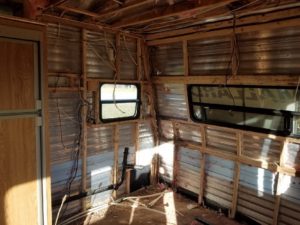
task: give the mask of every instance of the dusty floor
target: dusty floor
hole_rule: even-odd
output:
[[[130,201],[127,200],[120,203],[122,205],[111,205],[108,209],[93,215],[88,216],[85,220],[84,225],[145,225],[149,224],[158,225],[199,225],[202,223],[193,222],[195,217],[199,217],[213,225],[238,225],[239,223],[228,218],[220,213],[204,208],[192,208],[198,205],[194,202],[179,194],[174,193],[171,191],[166,191],[151,209],[158,210],[154,212],[140,207],[136,208],[130,206],[139,204],[135,199]],[[133,194],[132,196],[142,196],[161,192],[161,190],[152,187],[152,188],[141,190]],[[138,201],[143,204],[148,204],[160,196],[156,196],[146,199],[139,199]]]

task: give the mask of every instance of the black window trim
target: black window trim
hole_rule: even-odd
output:
[[[141,89],[140,84],[134,83],[116,83],[104,82],[106,83],[101,83],[99,87],[99,96],[100,94],[99,103],[99,118],[102,123],[109,123],[114,122],[127,121],[134,120],[140,118],[140,114],[141,102]],[[124,100],[105,100],[101,101],[101,89],[103,85],[107,85],[105,84],[120,85],[134,85],[137,89],[137,98],[136,100],[132,99]],[[117,118],[107,119],[103,119],[102,116],[102,104],[117,104],[120,103],[136,103],[135,116]]]
[[[284,110],[278,110],[263,108],[258,108],[242,106],[215,104],[197,102],[193,102],[192,97],[192,88],[196,86],[197,87],[205,86],[210,87],[235,88],[258,88],[281,89],[294,89],[297,87],[283,86],[277,87],[271,86],[245,85],[226,85],[200,84],[189,84],[187,87],[187,91],[190,116],[191,120],[195,122],[200,123],[222,126],[239,129],[278,135],[285,136],[300,137],[300,135],[292,134],[293,130],[293,116],[300,116],[300,112],[295,112]],[[208,120],[206,115],[205,108],[227,110],[238,112],[245,112],[261,114],[265,115],[282,116],[284,119],[284,131],[276,131],[269,129],[261,128],[245,125],[239,125],[225,122],[221,122],[212,120]],[[193,106],[200,106],[201,114],[203,119],[200,119],[195,116]]]

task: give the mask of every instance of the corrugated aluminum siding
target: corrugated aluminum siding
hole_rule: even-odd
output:
[[[298,75],[300,71],[300,64],[298,63],[300,59],[300,31],[298,26],[289,28],[270,30],[265,30],[242,34],[238,35],[238,40],[240,60],[240,65],[238,74],[254,75],[267,74],[277,75],[284,74],[293,74]]]
[[[200,176],[199,178],[200,170],[200,163],[202,155],[199,151],[193,150],[187,148],[181,147],[179,147],[177,158],[178,162],[178,164],[176,182],[177,186],[181,187],[194,193],[197,194],[199,193],[200,183]]]
[[[49,23],[47,28],[48,42],[48,72],[55,72],[74,73],[81,74],[81,30],[77,28],[62,25],[54,24]]]
[[[154,153],[154,149],[153,149],[155,145],[154,140],[153,134],[150,122],[148,121],[146,121],[139,124],[139,149],[137,153],[136,154],[136,164],[138,165],[147,166],[151,165]]]
[[[188,141],[196,143],[200,143],[202,142],[201,137],[200,126],[194,125],[179,124],[178,126],[179,138],[181,140]]]
[[[127,146],[129,149],[129,153],[127,161],[128,164],[134,164],[135,160],[135,138],[134,140],[135,134],[136,124],[127,124],[125,125],[120,125],[119,128],[119,142],[118,161],[118,176],[119,180],[121,179],[122,171],[122,165],[124,153],[124,150]],[[121,194],[125,193],[125,181],[120,187],[117,194]]]
[[[49,137],[51,157],[51,174],[52,196],[52,202],[61,202],[62,198],[67,192],[66,185],[70,175],[73,163],[72,153],[76,150],[76,145],[75,141],[79,134],[78,114],[77,113],[79,109],[79,93],[50,93],[48,102],[49,124]],[[80,179],[81,177],[81,161],[79,160],[78,170],[77,175],[71,186],[71,193],[75,193],[79,192],[81,183]],[[68,204],[68,210],[65,215],[71,214],[79,211],[81,207],[78,201]],[[56,215],[59,206],[53,208],[53,215]]]
[[[273,214],[275,198],[275,174],[267,170],[259,168],[243,165],[241,165],[240,174],[237,211],[245,215],[262,224],[272,224],[273,220]]]
[[[184,73],[183,60],[183,54],[182,43],[176,43],[178,44],[163,45],[154,47],[150,49],[152,69],[152,74],[156,76],[157,75],[183,75]]]
[[[174,153],[174,145],[173,141],[169,141],[171,142],[161,142],[158,148],[157,149],[157,153],[159,157],[159,177],[163,180],[170,183],[173,181],[173,173]]]
[[[225,152],[229,154],[236,154],[237,148],[237,140],[236,133],[227,129],[225,129],[213,126],[207,126],[206,133],[206,135],[207,147],[213,150],[218,150],[224,153]]]
[[[284,161],[285,166],[293,168],[300,168],[300,144],[295,142],[289,142],[287,146],[287,153],[285,154]]]
[[[246,156],[255,159],[260,160],[264,160],[270,162],[279,162],[280,155],[283,147],[282,142],[274,140],[275,139],[265,138],[256,135],[244,134],[243,139],[243,149],[242,153]]]
[[[115,36],[111,34],[107,33],[99,32],[95,32],[88,31],[86,34],[86,60],[87,78],[102,78],[113,79],[115,72],[115,54],[116,56]]]
[[[189,60],[190,75],[226,75],[229,71],[230,66],[231,50],[231,37],[221,37],[219,38],[200,40],[188,42]]]
[[[300,178],[298,177],[291,177],[286,175],[283,179],[283,185],[281,198],[280,205],[279,216],[278,221],[279,221],[278,225],[299,225],[300,223],[299,219],[300,217]]]
[[[205,168],[205,188],[204,195],[206,199],[211,201],[220,206],[226,208],[230,208],[231,206],[233,191],[234,166],[234,161],[225,160],[221,158],[213,156],[207,155],[206,159]]]
[[[157,98],[158,112],[160,116],[185,119],[188,117],[187,112],[187,104],[185,100],[185,86],[182,84],[160,84],[156,86]]]
[[[112,177],[114,165],[114,150],[113,135],[113,131],[112,127],[100,127],[98,128],[88,128],[87,141],[87,149],[88,153],[87,157],[87,188],[92,191],[102,187],[107,187],[113,183]],[[92,206],[104,204],[108,202],[110,198],[112,191],[108,191],[106,192],[100,193],[87,199],[87,205]]]

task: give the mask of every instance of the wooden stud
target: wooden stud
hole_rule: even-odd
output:
[[[137,80],[139,81],[143,80],[142,73],[143,75],[142,68],[142,48],[141,50],[142,46],[142,41],[143,40],[139,39],[137,41]]]
[[[277,179],[276,189],[275,204],[273,214],[273,225],[277,225],[278,223],[279,209],[280,211],[281,196],[282,180],[284,175],[282,173],[278,173],[277,176],[278,176]],[[283,168],[284,164],[287,154],[289,140],[285,140],[282,145],[282,149],[279,161],[279,165]]]
[[[115,78],[117,80],[121,80],[120,73],[121,56],[122,47],[121,42],[121,35],[122,34],[118,33],[116,35],[116,52],[115,65],[116,69],[115,73],[116,71]]]
[[[81,183],[81,189],[83,192],[87,191],[87,176],[86,178],[87,172],[87,125],[86,121],[87,115],[87,106],[83,106],[81,114],[82,118],[82,127],[81,148],[81,154],[82,152],[81,159],[82,164]],[[82,32],[82,84],[83,88],[82,93],[82,97],[85,101],[87,98],[87,88],[86,57],[86,50],[87,52],[85,38],[86,34],[86,30],[83,29]],[[82,203],[83,209],[86,209],[86,205],[84,200],[83,198]]]
[[[114,152],[114,161],[113,178],[113,184],[117,184],[118,180],[118,165],[119,147],[119,126],[117,125],[116,124],[113,128],[113,134]],[[117,192],[115,191],[113,191],[113,197],[116,198],[117,196]]]
[[[185,39],[183,42],[183,58],[184,72],[184,76],[188,76],[189,74],[189,56],[188,47],[188,43]]]
[[[204,193],[205,187],[205,168],[206,158],[206,154],[202,152],[201,154],[202,158],[201,156],[200,167],[201,165],[200,172],[200,186],[198,198],[198,203],[200,206],[203,202]],[[201,139],[202,144],[201,145],[203,149],[206,149],[207,145],[206,140],[206,132],[205,125],[201,125],[200,127]]]
[[[174,147],[173,164],[173,188],[177,189],[177,176],[179,168],[178,160],[179,148],[180,147],[177,143],[177,142],[180,138],[179,131],[177,124],[174,122],[172,122],[174,137]]]
[[[229,216],[230,218],[234,218],[236,213],[237,208],[238,196],[238,191],[240,175],[240,164],[239,162],[235,162],[235,168],[233,180],[233,192],[231,210],[230,208]],[[243,145],[243,134],[239,132],[236,133],[237,143],[237,156],[238,158],[241,157],[242,153]]]

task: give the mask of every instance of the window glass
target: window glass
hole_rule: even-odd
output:
[[[200,95],[201,101],[202,103],[215,104],[233,105],[242,106],[243,102],[243,91],[241,88],[223,87],[206,86],[202,86],[201,88],[200,86]]]
[[[205,111],[206,115],[208,121],[212,121],[219,122],[228,123],[238,125],[244,125],[244,120],[243,113],[229,110],[215,109],[210,109],[205,107]]]
[[[280,116],[268,115],[252,113],[245,113],[245,125],[253,127],[261,128],[275,131],[279,130],[280,131],[284,131],[284,117]]]
[[[101,100],[114,100],[115,97],[115,100],[133,100],[137,99],[138,95],[137,85],[127,84],[115,84],[117,85],[111,84],[103,84],[101,87]]]
[[[102,119],[106,120],[106,119],[125,118],[131,117],[135,117],[135,116],[137,112],[137,103],[115,103],[117,104],[111,103],[113,104],[103,104],[101,109],[102,113]]]
[[[138,89],[137,85],[129,84],[103,84],[100,88],[100,119],[104,122],[112,121],[117,120],[124,120],[137,118],[139,113],[139,109],[140,103]]]
[[[296,92],[296,88],[255,87],[243,87],[221,86],[191,85],[189,89],[189,98],[191,101],[191,116],[196,120],[202,122],[220,124],[227,126],[238,126],[244,129],[271,132],[282,135],[295,134],[300,136],[300,117],[299,92]]]
[[[295,96],[295,89],[281,89],[259,88],[245,88],[245,106],[248,107],[262,108],[271,109],[281,110],[294,111],[298,111],[298,109],[296,109]],[[297,100],[299,101],[299,97]]]

